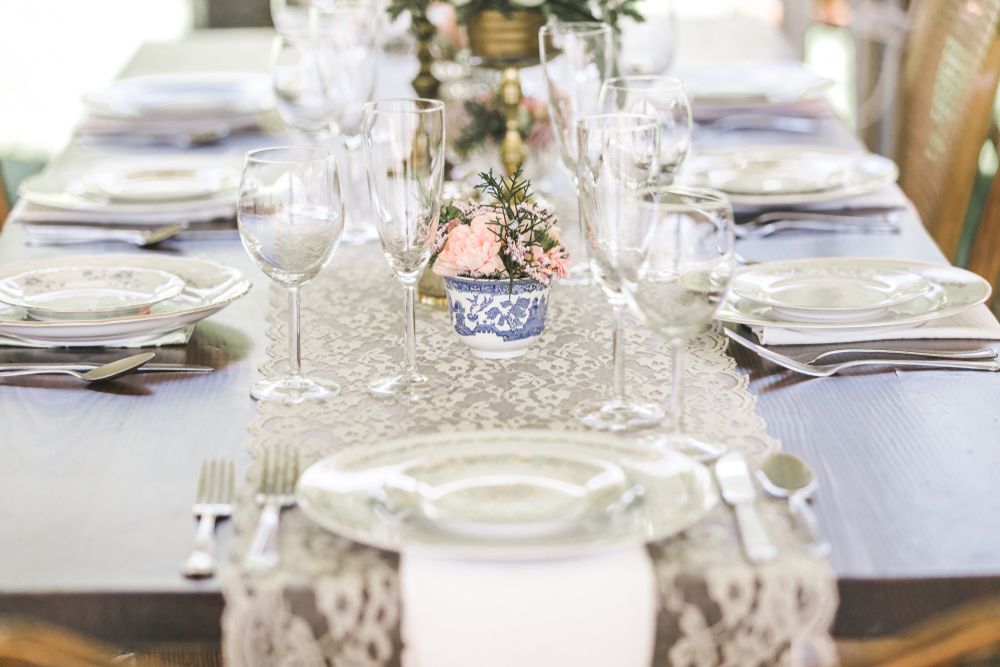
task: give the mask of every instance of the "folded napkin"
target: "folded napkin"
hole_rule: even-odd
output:
[[[764,207],[739,204],[733,204],[733,210],[735,214],[749,214],[762,212],[766,210],[834,212],[843,211],[848,214],[853,209],[864,209],[903,208],[912,209],[912,205],[899,186],[894,183],[869,193],[852,197],[832,200],[823,202],[803,204],[789,204]]]
[[[405,647],[402,663],[410,667],[546,667],[570,665],[577,667],[648,667],[652,662],[657,618],[656,579],[648,551],[640,546],[589,557],[524,561],[467,561],[402,554],[400,562],[401,630]]]
[[[835,329],[794,329],[768,326],[751,328],[763,345],[800,345],[861,342],[865,341],[947,339],[1000,340],[1000,324],[985,305],[979,305],[964,312],[905,328],[854,329],[846,331],[839,331]]]
[[[142,144],[164,144],[182,147],[211,143],[236,133],[259,129],[264,121],[261,113],[239,115],[204,118],[182,118],[178,119],[110,117],[91,114],[86,117],[77,129],[77,135],[84,139]]]
[[[817,119],[834,117],[833,111],[824,99],[814,99],[797,102],[746,104],[720,104],[707,101],[692,101],[691,105],[693,120],[701,124],[710,123],[725,117],[745,115],[752,116],[780,116]]]
[[[236,202],[221,203],[217,200],[208,200],[199,206],[188,203],[185,209],[176,205],[148,206],[149,210],[141,213],[131,212],[114,212],[106,210],[79,210],[50,207],[21,200],[11,211],[10,219],[29,223],[35,222],[101,223],[134,226],[171,224],[181,222],[207,222],[222,219],[234,219],[236,214]]]
[[[186,345],[195,329],[195,324],[191,324],[172,331],[148,337],[133,338],[96,344],[68,345],[58,345],[50,343],[27,341],[0,335],[0,346],[15,347],[44,348],[61,347],[95,347],[128,348],[155,347],[173,345]]]

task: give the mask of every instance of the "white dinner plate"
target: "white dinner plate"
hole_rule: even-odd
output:
[[[25,309],[29,317],[41,321],[100,320],[148,313],[152,305],[178,295],[184,290],[186,283],[179,277],[161,270],[131,266],[74,266],[36,268],[0,280],[0,302]]]
[[[671,536],[700,520],[718,501],[709,470],[686,456],[604,434],[529,430],[508,430],[435,434],[379,444],[354,446],[313,465],[301,476],[296,489],[297,502],[307,516],[325,528],[360,543],[391,550],[488,559],[559,557],[654,541]]]
[[[152,158],[109,161],[81,176],[78,182],[71,181],[68,189],[76,194],[90,194],[103,195],[117,202],[155,203],[206,198],[228,190],[235,196],[240,174],[233,164],[221,161],[217,158],[209,159],[190,156]]]
[[[898,268],[888,268],[884,262],[873,263],[851,258],[831,258],[787,261],[753,266],[741,272],[732,279],[731,292],[738,297],[772,307],[777,314],[791,320],[829,322],[841,321],[854,322],[877,318],[886,313],[888,308],[901,305],[930,291],[932,286],[927,279],[909,270]]]
[[[819,98],[833,82],[798,62],[790,61],[754,61],[739,63],[728,62],[723,65],[707,65],[677,73],[683,81],[693,104],[729,104],[743,106],[757,104],[789,103]]]
[[[0,307],[0,335],[42,344],[64,346],[88,346],[116,344],[154,337],[196,322],[217,312],[248,292],[253,283],[237,269],[208,261],[149,254],[110,255],[74,256],[25,264],[0,267],[0,280],[32,270],[60,267],[83,266],[103,267],[129,265],[160,270],[177,276],[185,282],[184,290],[175,297],[150,305],[148,313],[100,320],[37,321],[30,318],[24,308],[13,306]]]
[[[861,321],[804,321],[790,318],[772,306],[731,293],[722,307],[715,315],[715,319],[757,327],[779,327],[796,330],[827,330],[840,333],[859,333],[879,329],[899,329],[959,313],[987,301],[991,293],[990,284],[978,275],[956,267],[896,260],[856,258],[854,261],[881,266],[883,270],[911,272],[926,279],[931,289],[917,297],[887,308],[872,319]]]
[[[211,117],[261,112],[273,105],[273,92],[270,77],[262,74],[210,72],[206,73],[168,74],[135,77],[117,80],[104,90],[87,96],[85,100],[92,113],[102,116],[117,117],[172,118]]]
[[[684,166],[679,182],[726,191],[733,205],[756,206],[780,206],[816,203],[865,194],[895,182],[898,177],[898,169],[891,160],[877,155],[824,147],[786,147],[761,146],[729,150],[707,151],[691,156]]]
[[[152,214],[195,212],[207,209],[231,206],[234,212],[238,194],[238,176],[241,157],[224,155],[212,156],[195,156],[177,155],[107,160],[96,164],[91,170],[82,176],[64,171],[46,171],[23,180],[18,189],[19,196],[34,204],[66,210],[96,212],[113,216],[135,216],[130,224],[142,224],[142,216]]]

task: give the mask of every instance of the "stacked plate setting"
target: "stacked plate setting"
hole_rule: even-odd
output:
[[[350,448],[310,466],[297,482],[296,499],[305,514],[321,526],[354,541],[389,550],[489,559],[558,557],[654,541],[675,534],[701,519],[718,502],[709,469],[676,452],[661,450],[601,434],[521,430],[437,434],[392,442]]]
[[[213,314],[247,293],[251,286],[250,280],[238,270],[207,261],[148,255],[101,255],[97,256],[75,256],[0,268],[0,335],[42,345],[79,346],[136,344],[184,327]]]
[[[828,258],[778,262],[753,266],[734,277],[727,302],[717,314],[717,319],[757,327],[773,326],[806,330],[826,329],[847,332],[892,328],[905,328],[927,321],[956,314],[986,301],[992,291],[988,282],[973,273],[954,267],[896,260],[852,258]]]

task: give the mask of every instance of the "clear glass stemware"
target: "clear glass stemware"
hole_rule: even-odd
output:
[[[319,2],[315,0],[311,10],[316,45],[321,55],[321,71],[331,115],[332,129],[346,150],[346,190],[344,243],[361,244],[377,239],[378,235],[371,217],[363,157],[360,150],[362,141],[361,132],[362,106],[371,100],[375,89],[380,62],[379,32],[382,12],[375,0],[337,0],[333,2]]]
[[[441,101],[421,99],[398,99],[373,102],[364,105],[362,129],[372,206],[376,214],[376,224],[386,259],[404,290],[404,369],[401,375],[373,380],[368,389],[377,396],[406,399],[418,399],[450,391],[452,384],[448,379],[417,370],[415,327],[416,286],[428,263],[439,220],[445,152],[444,135],[444,105]]]
[[[335,382],[302,376],[300,362],[301,346],[299,300],[299,287],[314,278],[331,259],[340,241],[343,230],[343,203],[337,163],[334,154],[327,149],[306,147],[279,147],[247,152],[240,184],[237,216],[239,232],[244,246],[254,263],[270,278],[288,290],[289,314],[289,361],[286,376],[274,379],[266,379],[253,386],[250,393],[256,399],[288,403],[328,398],[339,393],[340,387]]]
[[[686,432],[683,426],[684,350],[688,339],[703,331],[724,300],[735,265],[733,218],[730,202],[725,194],[709,189],[660,186],[631,195],[624,227],[631,229],[619,251],[612,256],[617,265],[624,293],[632,310],[670,345],[672,356],[672,390],[670,404],[671,431],[665,438],[666,445],[699,458],[719,456],[725,452],[725,447]]]
[[[655,405],[628,400],[626,393],[624,346],[624,309],[627,305],[616,266],[615,255],[627,230],[624,226],[629,193],[655,185],[658,172],[660,122],[656,117],[631,114],[610,114],[586,117],[577,121],[578,143],[578,173],[581,219],[593,276],[602,290],[613,310],[613,394],[611,398],[580,404],[573,414],[586,425],[593,428],[618,431],[654,425],[664,417],[663,411]]]
[[[583,117],[600,113],[599,96],[602,84],[611,75],[614,59],[612,30],[609,25],[590,22],[548,24],[539,30],[540,60],[546,83],[549,115],[562,162],[574,184],[579,187],[577,176],[577,150],[576,121]],[[571,278],[561,281],[567,285],[585,285],[590,283],[590,267],[586,262],[576,262],[571,270]],[[580,226],[581,239],[573,239],[571,233],[564,241],[572,252],[578,252],[585,245]]]
[[[277,109],[282,119],[288,126],[301,133],[311,142],[317,143],[331,136],[333,109],[324,80],[324,66],[322,54],[308,34],[279,34],[275,39],[271,56],[271,68]]]
[[[680,79],[666,76],[643,76],[635,75],[607,79],[602,86],[599,105],[602,113],[629,113],[656,116],[661,120],[660,167],[660,184],[670,184],[691,149],[693,123],[689,99],[685,86]]]

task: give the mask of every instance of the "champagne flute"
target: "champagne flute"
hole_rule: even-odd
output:
[[[599,95],[603,82],[611,75],[614,55],[612,31],[609,25],[590,22],[551,23],[539,29],[540,60],[546,83],[549,115],[562,162],[578,191],[576,120],[599,112]],[[571,278],[561,281],[568,285],[585,285],[590,283],[590,271],[588,263],[578,262],[571,269]],[[572,251],[577,251],[585,242],[574,243],[575,239],[568,239]],[[581,218],[580,235],[584,235]]]
[[[661,119],[660,167],[660,184],[670,184],[691,149],[693,123],[689,99],[685,86],[680,79],[666,76],[635,76],[608,78],[602,86],[600,96],[601,113],[637,113],[655,116]]]
[[[394,99],[367,103],[363,108],[362,133],[367,165],[370,196],[376,216],[376,224],[386,258],[395,275],[403,285],[404,301],[404,369],[401,375],[373,380],[368,389],[376,396],[414,400],[451,391],[452,383],[445,378],[429,373],[418,372],[416,359],[415,312],[416,286],[428,263],[439,220],[445,152],[444,121],[444,104],[438,100],[416,99]]]
[[[578,145],[578,176],[581,219],[593,276],[602,289],[613,311],[613,394],[611,398],[579,404],[573,415],[591,428],[619,431],[654,425],[664,417],[662,409],[652,404],[630,401],[626,394],[624,347],[624,309],[627,304],[616,265],[616,254],[623,241],[621,237],[629,231],[625,215],[629,192],[653,186],[658,176],[660,121],[656,117],[633,114],[609,114],[585,117],[577,121]]]
[[[373,0],[340,0],[322,3],[313,0],[312,15],[317,49],[321,55],[321,70],[327,99],[329,104],[332,128],[347,152],[346,174],[347,178],[344,242],[352,244],[362,244],[379,238],[371,216],[363,163],[361,128],[362,106],[371,100],[376,83],[380,60],[379,33],[382,12]]]
[[[300,362],[301,350],[299,288],[318,274],[329,262],[339,244],[343,230],[343,203],[337,163],[334,154],[326,149],[307,147],[281,147],[260,149],[247,153],[240,184],[237,217],[240,236],[244,246],[254,263],[270,278],[288,290],[289,314],[289,363],[285,377],[263,380],[252,387],[251,394],[256,399],[292,404],[332,397],[339,393],[341,387],[333,381],[302,376]]]
[[[685,432],[683,426],[684,349],[688,339],[704,330],[724,300],[736,264],[735,259],[732,207],[726,194],[703,188],[659,186],[632,194],[626,215],[626,227],[634,230],[611,259],[616,263],[625,295],[632,311],[670,344],[672,355],[672,390],[670,404],[671,431],[665,438],[665,445],[700,458],[721,456],[725,451],[725,447]]]

